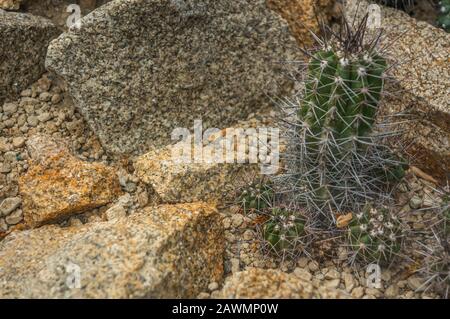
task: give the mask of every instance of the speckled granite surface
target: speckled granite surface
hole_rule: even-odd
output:
[[[30,84],[39,78],[45,70],[44,64],[47,47],[51,39],[55,38],[60,32],[49,20],[31,15],[0,10],[0,83],[0,103],[6,99],[17,95]]]
[[[265,0],[242,0],[230,1],[222,0],[180,1],[158,0],[115,0],[99,8],[83,19],[81,29],[66,33],[51,43],[46,62],[47,67],[63,77],[69,83],[69,90],[79,108],[108,151],[116,153],[142,153],[154,146],[163,146],[170,142],[170,133],[174,127],[192,127],[194,119],[202,119],[205,127],[225,127],[272,103],[271,97],[290,95],[292,84],[286,75],[286,64],[281,62],[296,60],[300,55],[295,39],[289,33],[287,23],[267,7]]]
[[[329,23],[334,12],[335,0],[268,0],[268,4],[288,22],[290,29],[300,45],[302,46],[311,46],[316,44],[311,33],[311,31],[318,34],[320,31],[320,23],[322,22]]]
[[[295,274],[288,274],[278,270],[268,269],[248,268],[244,271],[238,272],[227,278],[221,291],[217,294],[218,298],[235,299],[313,299],[324,299],[328,298],[337,299],[347,299],[351,296],[342,290],[323,287],[317,289],[308,281]]]
[[[193,298],[212,281],[219,281],[223,272],[223,248],[224,242],[220,217],[215,208],[205,203],[193,203],[181,205],[149,207],[128,217],[111,222],[101,222],[65,228],[53,225],[32,230],[12,233],[4,241],[0,242],[0,298],[6,298],[166,298]]]

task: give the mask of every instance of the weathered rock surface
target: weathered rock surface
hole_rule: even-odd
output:
[[[321,32],[320,28],[319,21],[326,23],[330,22],[334,12],[335,0],[268,0],[268,4],[276,11],[280,13],[283,18],[287,21],[293,34],[301,46],[310,46],[316,44],[311,34],[311,32],[318,34]]]
[[[19,190],[23,200],[23,206],[24,218],[27,225],[34,227],[50,222],[69,217],[70,215],[107,204],[111,202],[120,195],[121,191],[118,179],[114,169],[99,163],[91,163],[82,161],[73,156],[63,144],[45,135],[36,135],[27,141],[27,145],[32,161],[27,173],[19,178]]]
[[[221,291],[218,298],[233,299],[300,299],[323,298],[342,299],[349,298],[348,294],[340,290],[322,287],[316,289],[311,283],[292,274],[288,274],[278,270],[252,268],[248,268],[247,270],[239,272],[227,278]]]
[[[384,34],[381,45],[386,47],[389,55],[400,63],[393,70],[394,80],[387,89],[391,93],[383,100],[383,109],[384,113],[403,112],[410,112],[412,120],[400,127],[406,131],[403,137],[404,144],[409,145],[407,150],[414,158],[414,163],[425,171],[446,182],[450,168],[450,66],[450,34],[425,22],[416,20],[401,11],[386,7],[382,7],[381,11]],[[367,10],[368,2],[364,0],[347,0],[346,12],[349,17],[355,16],[355,10],[359,6],[359,19]]]
[[[267,7],[266,0],[200,0],[134,0],[109,2],[83,18],[80,30],[70,30],[51,43],[46,62],[47,67],[63,77],[68,83],[70,92],[84,116],[107,150],[117,153],[143,153],[153,147],[165,146],[170,142],[170,133],[176,127],[191,127],[194,119],[202,119],[206,127],[226,127],[249,114],[272,104],[270,97],[289,95],[293,85],[286,75],[286,63],[279,63],[296,59],[300,56],[295,40],[291,35],[285,22]]]
[[[0,103],[8,97],[14,96],[24,89],[31,83],[39,78],[45,70],[44,62],[48,44],[54,38],[60,33],[56,26],[46,19],[22,13],[8,12],[0,10],[0,83]]]
[[[135,165],[135,174],[145,183],[152,186],[163,202],[168,203],[173,203],[188,202],[202,200],[216,200],[220,198],[224,199],[234,194],[238,184],[242,179],[245,174],[257,174],[257,166],[248,164],[184,163],[174,163],[172,160],[172,147],[170,146],[165,148],[147,153],[139,158]]]
[[[61,228],[52,224],[36,229],[13,233],[0,243],[0,298],[194,298],[200,291],[205,290],[210,282],[219,281],[223,273],[222,260],[224,238],[220,220],[220,216],[214,207],[204,203],[195,203],[183,205],[167,205],[149,208],[123,219],[107,222],[91,223],[75,227]]]
[[[21,4],[23,0],[0,0],[0,9],[9,10],[17,10],[20,8],[20,4]]]
[[[70,0],[23,0],[22,8],[28,13],[44,17],[50,20],[61,29],[67,30],[67,20],[74,12],[67,12],[68,6],[72,4],[78,4],[80,7],[82,17],[97,7],[112,0],[80,0],[76,1]]]
[[[239,127],[225,129],[217,132],[202,142],[196,145],[190,139],[185,143],[179,143],[151,151],[139,157],[134,164],[135,174],[139,179],[153,188],[163,203],[174,203],[198,201],[233,200],[237,189],[243,186],[244,181],[248,182],[261,174],[262,145],[269,147],[267,159],[271,157],[271,131],[268,131],[268,143],[264,142],[256,135],[249,134],[246,128],[253,129],[258,126],[259,120],[252,123],[242,121]],[[223,154],[222,161],[216,161],[216,155]],[[255,157],[258,163],[252,162],[248,159]],[[276,167],[280,164],[275,161],[270,163]],[[261,131],[255,129],[253,132],[259,133]],[[227,153],[229,157],[231,161],[227,162]],[[238,163],[238,157],[244,160]]]

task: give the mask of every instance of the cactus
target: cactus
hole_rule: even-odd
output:
[[[403,232],[404,228],[396,214],[386,207],[375,208],[370,204],[366,204],[362,210],[353,218],[348,227],[348,244],[352,253],[352,260],[358,259],[367,263],[373,263],[384,264],[390,262],[399,252],[402,244]]]
[[[287,173],[275,178],[284,193],[291,193],[291,200],[300,204],[306,204],[312,217],[311,225],[324,227],[334,226],[336,214],[351,211],[357,208],[361,202],[380,199],[393,183],[398,181],[405,175],[403,162],[395,158],[389,148],[381,144],[385,137],[393,133],[380,131],[376,125],[376,118],[379,104],[383,93],[388,63],[377,49],[377,37],[372,41],[365,41],[367,14],[354,31],[348,22],[344,21],[339,34],[330,31],[333,38],[321,40],[321,49],[315,53],[307,53],[310,59],[307,65],[303,91],[297,100],[286,102],[285,109],[288,114],[288,148],[286,152]],[[294,111],[298,117],[291,118]]]
[[[265,241],[270,244],[270,247],[277,252],[292,252],[296,250],[299,244],[303,244],[300,240],[305,234],[304,228],[305,226],[305,220],[299,216],[296,212],[282,208],[271,208],[268,221],[264,225],[262,230]]]
[[[440,14],[437,21],[438,26],[439,26],[448,32],[450,32],[450,0],[441,0],[439,3],[439,8]]]
[[[262,181],[253,182],[244,189],[241,193],[238,200],[245,213],[247,213],[250,211],[255,211],[255,210],[260,212],[265,209],[271,206],[273,199],[273,190],[270,181],[264,181],[260,180]]]

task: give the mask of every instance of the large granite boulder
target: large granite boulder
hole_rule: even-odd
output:
[[[297,60],[300,54],[284,20],[268,8],[265,0],[116,0],[104,5],[82,19],[80,29],[74,29],[62,35],[50,44],[46,62],[47,67],[64,78],[77,105],[108,151],[116,153],[142,153],[153,147],[163,146],[170,142],[171,132],[175,127],[192,127],[194,119],[202,119],[205,127],[227,127],[251,113],[273,104],[271,98],[290,94],[292,86],[288,73],[287,61]]]
[[[13,233],[0,243],[0,298],[192,298],[207,288],[209,282],[220,281],[223,273],[223,233],[220,216],[215,208],[205,203],[194,203],[181,205],[166,205],[149,208],[125,218],[108,222],[101,222],[63,228],[54,225]]]
[[[387,55],[392,58],[391,64],[395,66],[392,73],[394,79],[388,83],[387,91],[389,92],[382,101],[382,114],[387,115],[395,113],[409,114],[408,121],[396,127],[405,132],[401,137],[401,143],[408,146],[405,150],[413,159],[413,163],[440,180],[445,183],[449,179],[450,165],[450,101],[449,97],[450,79],[450,34],[425,22],[416,20],[401,11],[386,7],[381,7],[381,13],[383,33],[381,44],[385,49]],[[357,17],[361,19],[368,9],[369,2],[365,0],[347,0],[345,10],[349,18]]]
[[[38,79],[45,71],[44,63],[48,45],[51,40],[57,36],[60,32],[56,26],[46,19],[27,14],[11,12],[0,10],[0,103],[7,98],[15,96],[30,84]]]

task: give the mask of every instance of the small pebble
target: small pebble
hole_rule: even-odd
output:
[[[3,200],[0,205],[0,213],[2,216],[6,216],[10,214],[12,212],[19,207],[22,202],[22,200],[18,197],[10,197],[12,198],[7,198]]]
[[[6,223],[10,225],[15,225],[19,223],[23,219],[23,215],[22,210],[19,209],[8,215],[5,219]]]
[[[419,196],[415,195],[410,199],[409,204],[409,206],[413,209],[417,209],[421,207],[422,203],[422,199]]]
[[[213,282],[208,285],[208,290],[212,292],[213,291],[217,290],[219,287],[218,283],[217,282]]]

